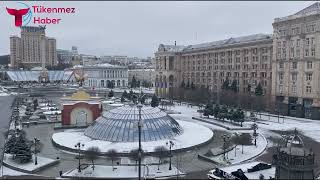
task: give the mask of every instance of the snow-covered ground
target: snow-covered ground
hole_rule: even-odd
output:
[[[43,114],[48,115],[56,115],[57,113],[57,115],[61,114],[61,111],[59,110],[55,110],[57,111],[47,111],[43,112]]]
[[[85,144],[85,149],[90,147],[95,146],[99,147],[102,152],[106,152],[111,149],[115,149],[119,152],[127,153],[131,151],[130,150],[138,148],[138,142],[132,142],[118,143],[98,140],[94,140],[84,135],[83,131],[67,130],[66,131],[53,134],[52,138],[54,142],[62,146],[74,149],[76,148],[73,146],[79,142]],[[177,121],[184,130],[183,134],[177,136],[170,140],[174,142],[173,150],[191,147],[206,142],[212,138],[213,134],[212,130],[204,126],[195,123],[183,121]],[[168,140],[160,140],[158,141],[142,142],[142,147],[144,151],[149,152],[153,152],[156,146],[165,146]]]
[[[2,166],[2,169],[0,169],[3,173],[2,176],[18,176],[29,175],[29,174],[18,171],[8,168],[4,166]]]
[[[37,170],[38,169],[42,167],[55,162],[56,160],[44,157],[38,156],[37,159],[37,165],[35,165],[35,161],[34,163],[35,158],[33,154],[32,159],[30,162],[26,163],[19,163],[15,161],[12,159],[12,155],[8,154],[5,153],[4,156],[3,163],[8,165],[22,170],[26,172],[30,172],[30,173]]]
[[[239,145],[238,146],[227,153],[226,157],[228,157],[226,161],[224,161],[224,157],[223,154],[221,155],[210,158],[211,159],[221,164],[238,164],[249,160],[263,153],[266,148],[268,143],[264,136],[263,136],[260,134],[257,138],[257,146],[253,145],[244,145],[243,148],[243,155],[242,152],[242,147],[243,146]]]
[[[80,172],[76,169],[70,171],[63,174],[63,177],[91,177],[110,179],[117,179],[121,178],[126,179],[136,179],[138,176],[138,168],[135,166],[114,166],[114,168],[111,166],[107,166],[95,165],[95,169],[93,170],[91,165],[85,169]],[[180,171],[175,167],[173,165],[172,170],[168,170],[169,165],[167,164],[161,164],[159,170],[157,165],[143,166],[141,170],[141,174],[143,177],[152,176],[156,178],[160,178],[176,176],[179,175],[179,176],[184,175],[184,173]]]

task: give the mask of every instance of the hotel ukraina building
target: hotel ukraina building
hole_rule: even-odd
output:
[[[155,54],[156,60],[156,93],[160,96],[164,97],[169,95],[176,87],[180,87],[183,81],[185,84],[192,83],[197,87],[207,87],[212,91],[220,91],[222,83],[227,79],[230,81],[236,80],[240,93],[252,92],[259,82],[262,85],[265,95],[272,100],[273,107],[277,108],[281,113],[286,115],[316,119],[320,119],[320,4],[318,2],[292,15],[286,17],[274,19],[273,26],[274,31],[273,34],[258,34],[226,39],[213,42],[187,46],[167,45],[160,44],[158,50]],[[251,89],[248,89],[250,83]]]
[[[46,66],[53,66],[57,65],[56,39],[47,37],[45,35],[45,27],[43,26],[36,27],[28,26],[22,26],[21,29],[21,38],[17,36],[10,36],[10,63],[12,68],[18,68],[25,67],[29,68],[41,66],[43,62]]]

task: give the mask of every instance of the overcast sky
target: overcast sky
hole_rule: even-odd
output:
[[[178,45],[186,45],[213,41],[233,37],[261,33],[272,33],[272,23],[274,18],[290,15],[312,4],[314,2],[306,1],[278,2],[274,1],[268,2],[191,2],[163,2],[159,1],[151,2],[123,2],[25,2],[29,5],[41,5],[47,7],[72,7],[76,8],[76,14],[33,14],[37,17],[62,18],[60,24],[54,25],[47,25],[46,35],[57,39],[57,49],[70,49],[73,45],[77,46],[80,53],[98,55],[122,55],[142,57],[153,56],[159,44],[173,44],[176,40]],[[12,35],[20,35],[20,29],[14,26],[14,17],[7,14],[5,7],[22,8],[15,2],[0,2],[1,9],[0,14],[1,29],[0,34],[0,55],[10,53],[9,38]]]

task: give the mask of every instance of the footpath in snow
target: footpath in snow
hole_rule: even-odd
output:
[[[115,167],[109,166],[95,165],[94,171],[91,164],[84,169],[80,172],[78,172],[78,169],[74,169],[63,174],[62,177],[67,178],[77,178],[81,177],[84,178],[88,177],[93,178],[116,179],[134,179],[138,178],[138,167],[136,166],[113,166]],[[179,176],[183,176],[186,174],[175,168],[177,167],[172,166],[172,170],[168,170],[169,166],[169,164],[161,164],[158,171],[158,165],[143,166],[141,169],[141,174],[143,177],[164,178]]]
[[[243,148],[243,154],[242,151],[242,146],[237,144],[236,148],[231,148],[233,149],[228,152],[226,152],[226,160],[224,160],[224,156],[225,155],[221,154],[217,156],[206,156],[202,155],[202,158],[206,158],[206,160],[214,162],[223,165],[239,164],[240,163],[251,160],[260,155],[266,150],[268,143],[265,137],[261,134],[257,137],[257,146],[253,145],[244,145]]]

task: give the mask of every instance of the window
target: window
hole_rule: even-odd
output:
[[[311,50],[311,56],[313,56],[314,58],[315,54],[315,49],[313,47]]]
[[[283,79],[283,73],[279,73],[279,79],[281,85],[282,83],[281,82]]]
[[[297,75],[298,74],[294,73],[292,75],[292,81],[295,82],[297,81]]]
[[[310,42],[309,37],[308,39],[307,37],[305,41],[307,46],[311,43]]]
[[[300,57],[300,49],[296,49],[296,57]]]
[[[305,56],[308,57],[309,55],[309,49],[306,49],[305,52]]]
[[[313,62],[309,61],[307,63],[307,69],[312,69],[312,63]]]
[[[293,62],[292,64],[292,68],[295,69],[297,69],[297,62]]]
[[[306,74],[306,81],[312,81],[312,75],[313,74],[310,73]]]
[[[311,45],[314,45],[315,41],[314,42],[314,37],[312,37],[311,40]]]
[[[279,63],[279,68],[282,69],[284,68],[284,63],[282,62]]]
[[[311,86],[306,86],[306,91],[307,93],[311,93],[311,90],[312,92]]]
[[[296,44],[297,47],[300,47],[300,39],[297,39]]]
[[[296,85],[293,85],[292,88],[292,93],[296,94],[297,92],[296,93],[297,90]]]
[[[283,86],[281,85],[279,85],[279,93],[282,94],[283,92]]]

